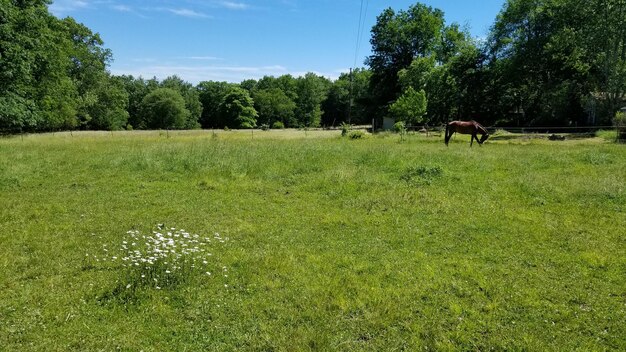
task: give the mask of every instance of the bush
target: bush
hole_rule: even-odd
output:
[[[342,137],[347,136],[351,129],[351,125],[344,122],[343,124],[342,122],[340,126],[342,130]]]
[[[406,130],[406,125],[404,121],[399,121],[395,123],[392,128],[394,132],[400,133],[402,134],[406,133],[407,129]]]
[[[355,130],[354,131],[350,131],[347,135],[349,139],[360,139],[364,138],[365,134],[363,131]]]
[[[284,123],[280,121],[277,121],[273,123],[271,128],[274,129],[284,129],[285,127]]]

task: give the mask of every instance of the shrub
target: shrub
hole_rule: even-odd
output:
[[[285,127],[284,123],[280,121],[275,121],[272,125],[271,129],[284,129]]]
[[[347,135],[349,139],[362,139],[365,135],[366,134],[362,131],[358,130],[353,130],[355,131],[350,131]]]
[[[400,133],[402,134],[406,133],[407,129],[406,130],[406,125],[404,121],[399,121],[395,123],[392,128],[394,132]]]
[[[351,129],[351,125],[344,122],[343,124],[342,122],[340,126],[342,130],[342,137],[347,136]]]

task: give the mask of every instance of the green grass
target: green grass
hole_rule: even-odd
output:
[[[220,131],[158,132],[62,133],[0,139],[0,346],[8,351],[19,350],[269,350],[625,350],[626,341],[626,149],[603,138],[554,142],[538,139],[502,139],[469,148],[469,138],[457,135],[447,148],[440,137],[381,135],[355,140],[339,137],[340,132],[304,131]],[[121,264],[95,262],[90,256],[119,245],[129,229],[148,233],[159,223],[210,237],[217,232],[229,240],[212,247],[211,278],[199,270],[186,270],[178,283],[157,289],[149,285],[126,291],[127,274]]]

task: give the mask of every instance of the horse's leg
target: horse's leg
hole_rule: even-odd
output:
[[[471,147],[472,147],[474,138],[475,138],[476,134],[474,133],[472,133],[471,141],[470,146]]]

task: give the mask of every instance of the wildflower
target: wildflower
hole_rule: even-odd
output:
[[[121,259],[123,267],[141,282],[152,279],[156,288],[159,289],[169,282],[170,275],[174,275],[181,271],[185,276],[187,271],[202,271],[195,265],[202,261],[203,268],[208,268],[210,254],[207,247],[212,245],[211,238],[192,234],[182,229],[178,230],[172,227],[163,231],[164,225],[159,223],[158,230],[146,235],[141,234],[138,230],[129,230],[117,249],[103,244],[102,249],[106,254],[100,259],[96,255],[91,256],[97,261],[115,261]],[[215,232],[214,239],[222,243],[226,240]],[[109,249],[113,252],[122,251],[118,256],[108,255]],[[124,282],[129,289],[135,282]],[[227,268],[223,267],[224,278],[229,276],[226,275]],[[206,271],[205,275],[212,276],[212,272]],[[168,274],[168,280],[162,277]],[[86,258],[92,255],[86,254]]]

